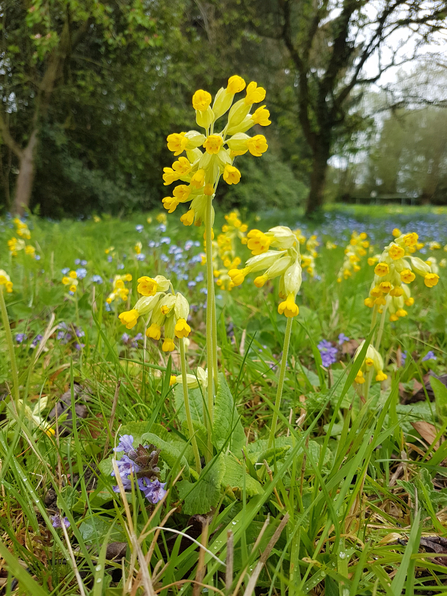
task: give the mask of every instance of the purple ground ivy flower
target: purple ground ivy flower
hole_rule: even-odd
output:
[[[326,340],[322,340],[317,346],[320,352],[321,357],[323,366],[327,368],[332,364],[334,364],[337,360],[337,355],[338,349],[332,345],[332,343]]]
[[[402,351],[401,356],[401,362],[402,366],[404,366],[406,362],[407,355],[407,351]]]
[[[429,350],[426,355],[422,358],[422,362],[424,362],[430,360],[437,360],[437,358],[432,350]]]
[[[16,342],[19,344],[24,343],[22,342],[26,340],[26,334],[22,333],[17,333],[15,337]]]

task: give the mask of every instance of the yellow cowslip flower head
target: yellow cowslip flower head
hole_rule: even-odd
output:
[[[326,245],[326,249],[331,250],[336,249],[338,245],[330,241],[327,241],[325,247]]]
[[[411,306],[414,302],[408,286],[416,279],[416,275],[423,277],[425,285],[430,288],[436,285],[439,279],[436,258],[425,261],[413,255],[419,243],[417,233],[413,232],[406,234],[395,235],[395,240],[386,246],[382,254],[374,257],[375,267],[375,276],[369,294],[369,298],[365,300],[365,305],[371,307],[385,308],[389,310],[391,322],[407,315],[404,306]]]
[[[2,291],[4,286],[7,292],[10,293],[12,292],[13,284],[11,281],[9,276],[4,270],[0,269],[0,291]]]
[[[156,217],[157,222],[161,224],[166,224],[167,222],[167,217],[165,213],[161,212]]]
[[[216,285],[220,288],[226,290],[232,290],[234,286],[232,279],[228,275],[229,270],[235,269],[240,265],[241,260],[237,255],[237,244],[239,240],[243,245],[247,240],[245,236],[247,229],[247,225],[242,223],[238,211],[233,211],[225,216],[226,224],[222,226],[222,232],[212,244],[212,250],[213,268]],[[206,260],[202,264],[206,264]]]
[[[77,290],[78,283],[77,275],[75,271],[70,271],[70,273],[62,278],[62,284],[68,287],[69,293],[74,294]]]
[[[398,237],[402,235],[402,233],[398,228],[394,228],[392,232],[393,237]]]
[[[361,260],[367,253],[365,249],[369,247],[369,242],[367,239],[367,234],[363,232],[359,234],[357,231],[353,231],[349,242],[345,249],[345,257],[337,277],[337,281],[340,282],[344,279],[348,279],[361,269]]]
[[[168,290],[170,286],[170,281],[163,276],[159,275],[154,278],[151,278],[147,276],[143,276],[138,279],[138,283],[137,290],[142,296],[152,296],[159,292],[164,292]]]
[[[146,276],[139,279],[138,292],[144,295],[137,302],[132,310],[119,314],[120,321],[130,329],[136,326],[139,316],[146,316],[146,336],[157,341],[161,339],[163,326],[164,328],[164,339],[162,351],[171,351],[175,349],[174,338],[186,338],[192,330],[187,322],[189,314],[189,303],[181,293],[174,294],[171,282],[163,276],[152,278]]]
[[[300,245],[304,245],[306,242],[306,238],[303,234],[301,230],[302,229],[297,229],[293,231],[295,232],[294,233],[300,244]]]
[[[440,243],[435,241],[433,241],[429,243],[428,246],[430,250],[437,250],[442,248]]]
[[[163,197],[163,206],[171,214],[180,203],[191,202],[187,211],[180,219],[187,226],[194,224],[200,226],[215,195],[218,183],[221,178],[228,184],[238,184],[242,174],[233,162],[237,156],[249,152],[253,155],[259,157],[269,148],[266,139],[263,135],[250,136],[245,133],[255,125],[266,126],[270,123],[268,109],[263,105],[250,115],[252,104],[261,102],[265,97],[265,90],[253,82],[248,85],[246,97],[233,104],[234,94],[245,89],[245,82],[239,75],[235,75],[228,80],[227,88],[220,88],[212,104],[210,94],[201,88],[193,96],[193,106],[196,111],[196,120],[198,125],[205,130],[205,135],[195,130],[172,134],[167,137],[168,148],[177,156],[181,156],[172,166],[164,168],[163,178],[165,186],[180,181],[184,183],[175,187],[171,196]],[[215,122],[229,110],[228,121],[218,129]],[[212,221],[215,216],[212,209]],[[186,156],[180,155],[186,151]]]
[[[132,281],[132,274],[124,274],[122,275],[115,275],[113,282],[112,291],[109,295],[106,300],[107,303],[110,304],[115,300],[119,299],[124,302],[128,299],[129,289],[125,287],[125,283]]]
[[[256,277],[254,281],[255,285],[260,288],[269,280],[279,277],[279,294],[283,299],[278,308],[278,312],[289,318],[297,316],[299,312],[295,299],[302,282],[302,273],[299,243],[294,233],[289,228],[278,226],[264,234],[258,230],[254,230],[255,234],[248,233],[249,240],[248,245],[250,249],[251,242],[253,257],[248,260],[244,268],[240,269],[229,269],[228,274],[235,286],[241,285],[248,274],[263,271],[262,275]],[[265,243],[270,247],[274,247],[278,250],[260,250],[260,246],[264,247]]]
[[[19,218],[15,218],[14,217],[13,222],[16,227],[16,232],[18,236],[25,239],[29,239],[31,238],[31,234],[29,229],[26,223],[22,222]]]
[[[105,250],[105,254],[110,254],[114,249],[114,247],[112,246],[106,249]]]
[[[187,374],[186,376],[188,389],[192,389],[200,387],[206,389],[208,385],[208,371],[203,369],[202,367],[198,367],[195,375],[193,374]],[[171,377],[171,384],[181,384],[183,381],[182,375]]]
[[[380,382],[386,380],[388,376],[383,372],[384,364],[381,356],[371,344],[367,347],[366,355],[358,372],[356,377],[355,382],[362,385],[365,381],[364,373],[368,372],[373,366],[376,372],[375,381]],[[354,362],[356,361],[365,343],[364,339],[357,349],[354,356]]]
[[[142,244],[139,240],[134,246],[134,250],[136,254],[141,254],[142,248]]]
[[[426,262],[426,264],[430,266],[432,274],[433,273],[439,274],[439,269],[437,261],[438,260],[434,257],[429,257],[425,262]],[[440,261],[439,266],[442,266]]]

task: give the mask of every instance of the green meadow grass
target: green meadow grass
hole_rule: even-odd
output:
[[[214,456],[197,479],[192,470],[192,451],[183,423],[181,399],[169,385],[170,373],[181,374],[178,353],[167,356],[154,341],[131,343],[141,326],[129,331],[127,343],[117,315],[133,305],[137,278],[143,275],[165,274],[195,307],[191,319],[192,334],[187,359],[191,372],[205,361],[204,282],[189,286],[206,268],[184,257],[187,279],[178,279],[170,246],[202,241],[203,229],[181,227],[175,214],[168,217],[166,232],[140,215],[122,220],[104,217],[98,222],[50,222],[34,219],[29,223],[38,262],[22,253],[12,258],[6,244],[15,231],[6,220],[0,227],[1,266],[14,282],[13,294],[5,294],[18,379],[15,387],[6,328],[0,327],[0,421],[1,499],[0,584],[3,594],[59,595],[186,594],[355,596],[446,594],[446,558],[426,546],[447,539],[447,442],[442,442],[447,424],[447,390],[442,382],[428,384],[420,402],[408,403],[430,369],[438,376],[446,372],[445,282],[442,267],[438,286],[430,290],[417,281],[411,289],[416,300],[407,317],[385,327],[381,350],[388,379],[381,386],[375,382],[365,403],[352,387],[360,362],[352,363],[352,345],[329,369],[323,368],[317,344],[325,338],[335,345],[341,332],[353,341],[368,338],[372,312],[364,306],[374,272],[365,262],[352,280],[336,281],[353,225],[372,234],[376,253],[381,252],[394,225],[421,233],[425,240],[447,244],[445,212],[441,209],[386,207],[329,208],[323,222],[300,227],[300,213],[262,213],[246,222],[264,231],[277,223],[320,235],[315,278],[305,278],[298,299],[300,314],[294,323],[275,446],[267,449],[286,320],[277,313],[277,290],[273,284],[257,289],[249,279],[230,292],[217,289],[219,364],[238,413],[218,438]],[[158,505],[150,505],[139,490],[113,492],[113,448],[123,433],[143,442],[155,435],[160,441],[161,476],[169,492]],[[51,422],[56,434],[47,434],[14,406],[14,390],[32,409],[44,398],[43,421],[65,392],[70,397],[67,412]],[[105,302],[115,273],[131,273],[129,303],[113,303],[109,312]],[[87,275],[73,297],[62,284],[62,268],[76,269],[75,259],[86,260]],[[206,413],[198,389],[193,395],[196,427]],[[240,423],[244,430],[244,446],[232,450],[232,433]],[[69,528],[54,528],[50,516],[58,512],[70,522]],[[430,440],[411,425],[423,421],[435,433]],[[88,395],[81,415],[75,398],[80,385]],[[133,245],[142,241],[145,261],[137,261]],[[57,338],[65,322],[72,337],[68,342]],[[121,543],[119,558],[111,558],[112,543]],[[440,249],[424,253],[441,261],[445,253]],[[237,250],[244,261],[250,254],[241,244]],[[44,337],[35,349],[31,344],[38,333]],[[91,275],[101,275],[103,284],[91,283]],[[422,361],[428,351],[434,352],[436,360]],[[324,245],[329,239],[338,245],[332,251]],[[27,335],[22,344],[15,341],[18,333]],[[201,253],[201,246],[190,249],[188,255]],[[105,251],[112,247],[111,263]],[[66,426],[68,411],[73,422]]]

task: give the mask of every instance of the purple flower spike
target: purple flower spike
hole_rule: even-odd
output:
[[[134,451],[133,447],[133,443],[134,439],[132,435],[121,435],[120,438],[118,445],[114,450],[116,452],[124,452],[127,454]]]
[[[140,478],[138,481],[138,486],[150,503],[155,504],[159,502],[163,498],[167,492],[164,487],[165,487],[166,483],[161,483],[158,479],[152,482],[147,478]]]

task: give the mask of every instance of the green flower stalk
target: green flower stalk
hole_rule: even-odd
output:
[[[258,158],[269,148],[263,135],[250,136],[245,133],[255,125],[264,126],[270,125],[269,112],[263,105],[251,113],[252,106],[263,101],[267,92],[254,81],[248,84],[238,75],[229,78],[227,88],[221,88],[213,99],[210,93],[201,89],[195,92],[192,98],[192,104],[195,110],[197,123],[205,132],[192,131],[169,134],[167,138],[168,149],[178,158],[170,167],[164,167],[163,179],[165,185],[181,182],[174,187],[171,196],[165,197],[162,202],[168,212],[173,213],[180,203],[189,203],[189,209],[179,218],[185,226],[205,224],[206,257],[207,261],[207,285],[206,346],[208,377],[207,390],[207,399],[208,461],[212,456],[212,447],[211,440],[214,415],[214,397],[217,391],[218,377],[217,336],[217,321],[214,290],[213,258],[212,251],[214,212],[213,202],[218,184],[221,177],[227,185],[239,184],[242,174],[234,164],[236,157],[248,152]],[[216,124],[228,111],[228,116],[218,132]],[[235,94],[242,92],[246,88],[246,96],[234,103]]]
[[[16,406],[18,406],[20,400],[18,375],[13,342],[6,305],[4,297],[4,290],[10,294],[12,291],[13,285],[8,274],[4,270],[0,270],[0,308],[2,320],[5,331],[6,341],[8,348],[10,359],[11,371],[13,387],[13,395]]]

